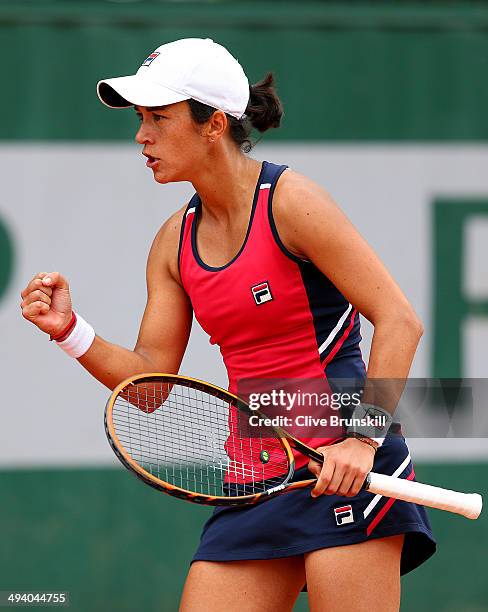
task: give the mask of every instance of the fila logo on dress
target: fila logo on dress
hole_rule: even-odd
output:
[[[266,281],[254,286],[250,288],[256,305],[260,305],[273,300],[273,297],[270,290],[269,283]]]
[[[351,505],[342,506],[334,509],[335,518],[337,526],[342,526],[342,525],[354,522],[352,507]]]

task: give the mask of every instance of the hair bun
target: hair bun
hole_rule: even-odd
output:
[[[250,86],[250,98],[245,114],[254,128],[261,132],[263,132],[271,128],[279,128],[283,114],[283,106],[276,92],[275,87],[274,75],[270,72],[260,81],[255,84]]]

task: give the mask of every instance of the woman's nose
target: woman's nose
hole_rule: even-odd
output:
[[[136,142],[142,145],[145,144],[154,142],[153,141],[150,132],[144,122],[139,126],[139,128],[135,136],[135,138]]]

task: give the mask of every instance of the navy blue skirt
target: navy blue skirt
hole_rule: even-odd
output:
[[[324,548],[353,544],[393,535],[405,534],[401,563],[401,573],[405,574],[419,566],[435,552],[436,546],[425,508],[418,505],[375,495],[363,490],[354,498],[326,495],[313,499],[308,488],[287,493],[254,506],[242,508],[218,507],[204,526],[200,543],[193,560],[225,561],[238,560],[260,560],[289,557]],[[390,436],[376,453],[373,471],[402,478],[414,479],[413,467],[405,440],[399,436]],[[304,467],[295,473],[294,480],[304,480],[314,476]]]

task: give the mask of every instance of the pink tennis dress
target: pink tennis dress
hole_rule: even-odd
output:
[[[297,257],[286,249],[279,236],[273,219],[272,202],[275,185],[286,168],[264,161],[255,191],[246,237],[237,255],[223,267],[208,266],[200,257],[197,246],[197,230],[202,206],[198,193],[193,196],[185,212],[181,230],[178,260],[182,284],[191,301],[196,318],[210,337],[210,342],[219,346],[229,376],[229,390],[239,395],[240,381],[254,379],[302,379],[322,381],[325,388],[340,390],[340,380],[355,381],[359,389],[365,380],[365,368],[359,346],[361,340],[359,314],[327,277],[312,263]],[[402,573],[415,568],[436,551],[425,508],[416,505],[376,496],[363,491],[354,498],[328,496],[312,499],[309,491],[302,489],[248,508],[217,508],[205,526],[195,560],[221,560],[262,559],[291,556],[325,547],[349,544],[387,535],[406,534],[402,563]],[[387,474],[413,479],[414,473],[407,446],[401,435],[387,439],[376,455],[374,470]],[[296,480],[312,477],[306,468],[308,459],[298,454],[296,458]],[[315,447],[331,443],[338,437],[314,435],[303,440]]]

